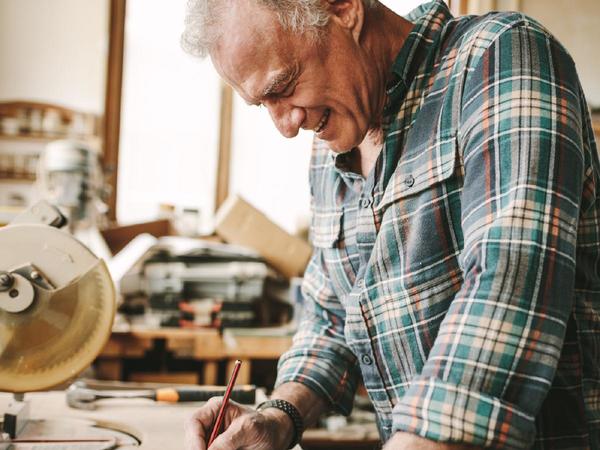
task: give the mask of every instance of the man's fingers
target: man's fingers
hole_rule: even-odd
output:
[[[203,435],[203,431],[201,426],[194,420],[191,418],[186,421],[185,428],[185,442],[186,450],[206,450],[205,439]]]
[[[186,440],[186,446],[187,450],[206,450],[207,446],[207,441],[219,411],[222,401],[222,397],[216,397],[210,399],[205,405],[194,413],[186,422],[185,430]]]
[[[210,447],[210,450],[236,450],[243,447],[253,442],[246,442],[247,434],[246,436],[241,432],[240,421],[234,421],[223,433],[218,436]]]

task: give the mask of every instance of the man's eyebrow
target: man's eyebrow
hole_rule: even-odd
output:
[[[289,68],[276,75],[269,81],[268,85],[264,88],[260,98],[265,98],[271,95],[278,93],[285,84],[290,82],[294,73],[294,68]]]

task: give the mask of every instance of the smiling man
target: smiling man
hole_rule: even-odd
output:
[[[250,104],[266,106],[279,132],[293,138],[301,128],[315,131],[310,177],[313,206],[312,239],[314,253],[304,278],[305,313],[292,347],[280,360],[277,385],[271,401],[254,410],[231,404],[223,432],[210,449],[283,449],[299,441],[304,428],[329,408],[349,414],[357,384],[362,379],[375,408],[385,450],[486,448],[600,449],[600,168],[585,101],[571,57],[543,27],[519,13],[504,13],[454,18],[441,0],[431,1],[403,19],[375,0],[191,0],[182,44],[191,53],[210,56],[219,74]],[[221,401],[215,398],[193,416],[187,427],[189,448],[204,449]]]

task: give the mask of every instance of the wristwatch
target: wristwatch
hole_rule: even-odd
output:
[[[258,405],[256,409],[259,412],[269,408],[276,408],[286,413],[292,421],[294,429],[294,435],[291,443],[288,449],[291,449],[297,445],[300,441],[304,430],[303,420],[299,412],[295,406],[285,400],[277,399],[271,399],[273,400],[268,400]]]

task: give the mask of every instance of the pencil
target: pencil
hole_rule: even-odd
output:
[[[241,365],[241,360],[236,360],[234,368],[225,393],[224,396],[223,401],[221,406],[210,437],[207,446],[208,449],[219,434],[219,432],[231,394],[234,385]]]

